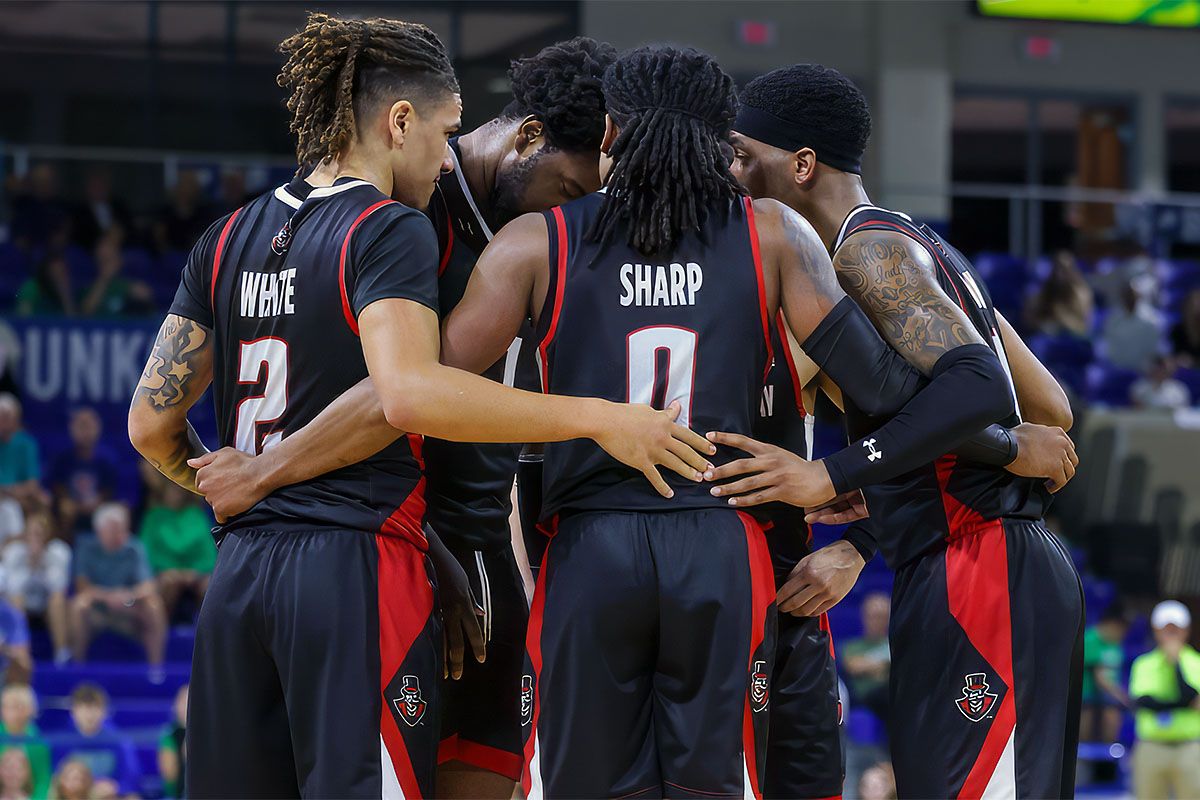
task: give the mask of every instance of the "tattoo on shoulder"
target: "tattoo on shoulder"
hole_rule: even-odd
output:
[[[169,315],[162,325],[138,386],[137,395],[146,398],[152,408],[157,411],[164,411],[178,404],[188,397],[190,388],[189,383],[196,374],[209,369],[211,356],[204,346],[208,337],[208,331],[196,322],[179,316]]]
[[[782,223],[785,240],[798,255],[799,264],[811,283],[813,290],[829,297],[841,297],[836,274],[830,263],[829,255],[824,245],[813,229],[797,214],[793,212],[782,213]]]
[[[864,237],[864,241],[852,241],[842,245],[835,254],[834,263],[841,286],[869,315],[885,339],[919,369],[927,373],[944,353],[959,346],[982,341],[961,310],[948,299],[927,266],[917,262],[905,245],[885,237],[873,238]]]

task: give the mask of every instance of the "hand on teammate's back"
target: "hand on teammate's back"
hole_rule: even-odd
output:
[[[818,616],[827,611],[843,599],[853,587],[865,564],[863,558],[855,547],[847,541],[837,541],[817,550],[799,561],[777,594],[778,611],[796,616]]]
[[[861,490],[855,490],[838,495],[832,500],[821,505],[806,508],[805,522],[809,524],[840,525],[846,524],[868,518],[869,512],[866,502]]]
[[[256,458],[232,447],[225,447],[189,460],[188,465],[197,470],[196,487],[211,506],[218,522],[223,523],[231,517],[248,510],[268,493],[261,484],[259,465]]]
[[[1022,423],[1010,431],[1018,443],[1018,454],[1016,459],[1006,467],[1007,471],[1023,477],[1045,478],[1050,492],[1058,492],[1074,477],[1079,461],[1072,441],[1062,428],[1055,426],[1046,426],[1030,423]]]
[[[825,465],[820,461],[809,461],[787,450],[738,434],[711,431],[707,436],[711,441],[750,453],[750,458],[736,460],[706,472],[704,476],[707,481],[722,481],[738,477],[732,482],[713,487],[710,491],[714,496],[727,497],[730,506],[752,506],[777,501],[803,508],[823,505],[834,499],[835,491]]]
[[[715,447],[701,435],[676,422],[681,410],[679,402],[673,402],[662,412],[644,404],[608,403],[598,406],[599,412],[594,439],[610,456],[641,472],[662,496],[670,498],[674,493],[657,469],[660,465],[689,480],[701,482],[704,471],[713,468],[707,457],[716,452]]]
[[[469,644],[476,660],[482,664],[486,659],[486,641],[483,634],[484,612],[478,605],[472,595],[469,581],[461,564],[446,547],[427,523],[425,530],[429,545],[427,553],[436,573],[438,588],[438,600],[443,623],[444,676],[458,681],[463,674],[466,645]]]

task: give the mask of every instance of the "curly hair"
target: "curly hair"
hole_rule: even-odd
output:
[[[356,134],[356,120],[364,117],[378,101],[407,92],[413,97],[431,97],[436,91],[458,93],[459,87],[446,49],[433,31],[424,25],[389,19],[341,19],[322,13],[311,13],[303,29],[282,42],[279,49],[287,58],[276,82],[291,93],[286,105],[291,114],[290,131],[297,136],[296,154],[300,165],[313,164],[334,157],[345,150]]]
[[[700,234],[711,210],[728,208],[729,202],[745,192],[730,172],[729,161],[721,151],[737,112],[733,79],[708,55],[690,48],[646,46],[627,52],[606,70],[603,85],[607,110],[621,129],[609,152],[614,163],[607,182],[609,192],[588,236],[595,241],[609,241],[622,223],[628,222],[628,243],[647,256],[672,249],[688,230]]]
[[[503,111],[502,117],[507,119],[534,116],[545,124],[546,143],[550,147],[574,152],[599,150],[605,130],[605,106],[602,85],[604,71],[616,60],[617,50],[611,45],[586,37],[578,37],[546,47],[534,56],[513,61],[508,72],[514,98]]]
[[[861,157],[865,150],[871,133],[872,121],[866,98],[858,87],[839,71],[819,64],[798,64],[777,69],[755,78],[746,84],[740,95],[740,103],[766,111],[783,120],[802,125],[807,129],[820,133],[823,139],[838,143]]]

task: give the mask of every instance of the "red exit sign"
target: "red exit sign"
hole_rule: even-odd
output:
[[[774,45],[776,41],[777,27],[775,22],[771,21],[749,20],[740,20],[737,24],[737,39],[740,44],[751,47],[769,47]]]

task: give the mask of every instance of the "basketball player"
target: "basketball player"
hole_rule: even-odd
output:
[[[949,454],[864,491],[873,522],[871,529],[888,564],[897,572],[893,598],[890,741],[899,792],[903,797],[1073,796],[1083,613],[1079,579],[1064,547],[1039,521],[1050,497],[1044,483]],[[991,303],[984,284],[966,258],[930,230],[904,215],[873,206],[863,188],[858,167],[870,131],[870,115],[860,90],[833,69],[801,64],[766,74],[746,86],[733,137],[736,173],[754,195],[778,198],[807,216],[831,251],[841,283],[869,314],[884,337],[922,371],[934,371],[943,360],[964,349],[991,346],[1012,375],[987,389],[1018,398],[1020,413],[1036,421],[1069,428],[1071,419],[1064,395]],[[789,498],[787,473],[799,458],[780,449],[719,435],[716,440],[748,449],[753,458],[713,471],[716,480],[756,472],[736,483],[741,506]],[[846,407],[851,431],[865,450],[887,456],[890,445],[882,430],[847,398]],[[828,601],[811,585],[790,581],[780,592],[780,610],[819,613]],[[1073,454],[1066,453],[1062,477],[1074,474]],[[857,481],[855,465],[834,482]],[[871,555],[870,543],[860,539],[864,558]]]
[[[520,688],[528,607],[522,580],[514,559],[508,522],[519,446],[510,444],[470,444],[427,438],[423,451],[428,484],[426,520],[465,569],[474,597],[480,601],[487,649],[486,661],[463,660],[463,635],[453,625],[448,632],[449,671],[456,681],[446,686],[438,786],[438,797],[510,798],[521,771]],[[440,178],[428,212],[437,231],[440,247],[438,301],[443,318],[461,299],[476,259],[496,230],[518,213],[551,207],[600,188],[599,147],[604,131],[604,111],[600,80],[616,53],[612,47],[581,36],[546,48],[534,56],[514,62],[509,74],[515,98],[500,116],[470,133],[449,140],[453,172]],[[203,462],[198,485],[221,516],[240,514],[280,485],[272,468],[294,458],[318,469],[320,450],[352,463],[369,457],[400,434],[378,414],[375,436],[361,452],[347,449],[356,439],[309,442],[315,452],[302,450],[308,429],[289,437],[288,448],[255,458],[234,449],[219,452]],[[538,378],[531,359],[518,359],[523,331],[505,356],[482,374],[510,385],[535,386]],[[319,168],[309,180],[319,185],[327,180],[328,166]],[[349,410],[344,424],[361,427],[365,421]],[[467,626],[468,639],[478,632]]]
[[[342,20],[314,13],[303,30],[281,45],[288,59],[279,81],[293,92],[289,100],[300,163],[336,162],[334,185],[309,191],[297,209],[272,191],[217,222],[195,246],[130,408],[130,439],[165,475],[194,490],[197,478],[187,459],[204,453],[185,416],[211,381],[214,385],[222,443],[253,453],[273,446],[369,374],[376,375],[387,419],[410,434],[366,460],[318,478],[289,485],[222,527],[218,561],[197,628],[189,725],[188,797],[419,797],[432,795],[440,718],[441,635],[426,554],[420,432],[455,440],[491,442],[591,437],[669,492],[658,464],[697,480],[710,444],[673,421],[679,411],[523,392],[438,364],[437,238],[423,214],[440,171],[449,168],[447,142],[460,123],[458,86],[444,47],[426,27],[390,20]]]

